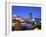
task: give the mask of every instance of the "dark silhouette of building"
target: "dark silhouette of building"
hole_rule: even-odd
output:
[[[30,20],[32,20],[32,13],[30,11],[29,16]]]

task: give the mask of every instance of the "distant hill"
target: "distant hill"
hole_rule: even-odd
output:
[[[41,18],[35,18],[35,20],[39,20],[40,22]]]

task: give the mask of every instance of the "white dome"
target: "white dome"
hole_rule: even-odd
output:
[[[35,21],[35,19],[32,19],[32,21]]]
[[[16,17],[15,13],[13,16]]]

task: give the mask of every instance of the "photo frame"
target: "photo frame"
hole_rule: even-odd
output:
[[[6,4],[5,8],[6,7],[5,11],[6,9],[5,14],[6,14],[5,21],[5,35],[9,34],[9,33],[15,33],[15,31],[13,32],[12,29],[12,6],[26,6],[31,7],[29,6],[34,7],[41,7],[41,15],[40,13],[41,21],[41,31],[42,29],[42,18],[43,8],[44,10],[43,4],[39,4],[29,3],[21,3],[9,2],[5,2]],[[27,31],[28,31],[28,30],[27,29]],[[30,31],[30,30],[29,29],[29,31]]]

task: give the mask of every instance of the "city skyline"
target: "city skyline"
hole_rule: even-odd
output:
[[[32,18],[41,18],[41,7],[35,7],[29,6],[31,7],[27,6],[12,6],[12,17],[13,15],[20,16],[25,18],[29,17],[29,13],[31,12],[32,14]]]

